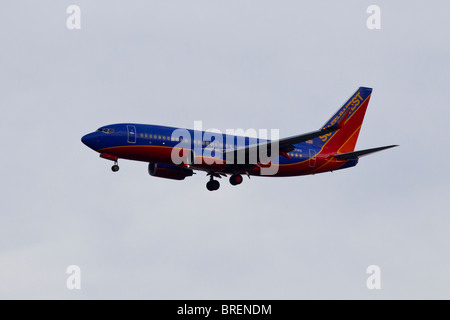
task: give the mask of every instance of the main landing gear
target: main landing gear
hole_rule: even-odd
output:
[[[233,174],[230,178],[229,180],[231,185],[235,186],[241,184],[243,180],[243,177],[239,174]]]
[[[220,178],[226,174],[213,173],[209,173],[206,175],[210,176],[210,181],[207,182],[206,186],[209,191],[214,191],[219,189],[220,185],[219,181],[213,179],[216,177]],[[234,186],[241,184],[243,182],[243,178],[242,175],[236,173],[236,174],[231,175],[230,180],[229,178],[230,183]]]
[[[206,186],[209,191],[214,191],[219,189],[220,185],[219,181],[215,180],[214,179],[214,174],[209,174],[210,176],[210,181],[207,182]]]

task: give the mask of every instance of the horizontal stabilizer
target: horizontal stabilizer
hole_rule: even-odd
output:
[[[358,151],[334,155],[334,158],[340,160],[348,160],[357,159],[360,157],[367,155],[384,150],[395,147],[399,146],[397,145],[389,145],[391,146],[387,146],[369,149]]]

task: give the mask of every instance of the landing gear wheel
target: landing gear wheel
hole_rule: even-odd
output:
[[[119,171],[119,166],[116,164],[112,166],[111,169],[114,173],[115,172]]]
[[[214,191],[219,189],[220,185],[219,181],[215,180],[211,180],[207,182],[206,186],[209,191]]]
[[[233,186],[241,184],[243,180],[243,177],[239,174],[233,174],[230,178],[229,180],[230,182]]]

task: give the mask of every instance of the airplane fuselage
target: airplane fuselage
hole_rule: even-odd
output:
[[[162,126],[128,123],[105,126],[83,137],[84,143],[107,158],[112,160],[116,157],[120,159],[125,159],[153,163],[158,163],[170,165],[179,165],[173,162],[172,152],[174,148],[179,148],[180,142],[172,133],[180,128]],[[312,140],[293,145],[294,149],[284,155],[280,155],[277,161],[272,162],[278,164],[277,172],[267,176],[298,176],[336,170],[356,165],[358,160],[337,160],[332,157],[336,153],[327,149],[326,145],[318,146]],[[183,140],[185,149],[196,151],[194,157],[203,157],[207,152],[209,158],[213,158],[214,163],[208,164],[203,161],[199,163],[189,163],[190,168],[207,172],[214,171],[222,171],[227,172],[226,159],[223,155],[224,150],[239,149],[260,142],[257,138],[234,136],[223,134],[219,141],[204,139],[210,132],[182,129],[189,132],[191,139]],[[260,169],[257,165],[245,172],[251,175],[260,175]],[[215,147],[208,153],[207,148]],[[260,167],[268,164],[258,163]],[[324,135],[323,139],[328,138]]]

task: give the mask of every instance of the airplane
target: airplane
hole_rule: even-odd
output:
[[[356,166],[360,157],[398,146],[392,145],[356,151],[355,147],[372,92],[372,88],[360,87],[319,130],[276,140],[269,140],[233,135],[212,136],[206,131],[181,129],[190,136],[176,136],[180,128],[132,123],[122,123],[103,126],[94,132],[84,135],[81,140],[85,145],[99,153],[101,158],[113,161],[112,172],[119,172],[118,159],[124,159],[148,162],[148,171],[151,176],[176,180],[182,180],[194,174],[194,170],[206,172],[209,179],[206,186],[209,191],[219,190],[220,184],[215,178],[229,177],[230,185],[240,185],[243,180],[243,175],[250,176],[284,177],[314,174],[339,170]],[[262,170],[271,166],[276,169],[271,175],[264,175]],[[266,156],[261,156],[259,152],[264,146],[267,151]],[[173,157],[179,155],[182,161]]]

